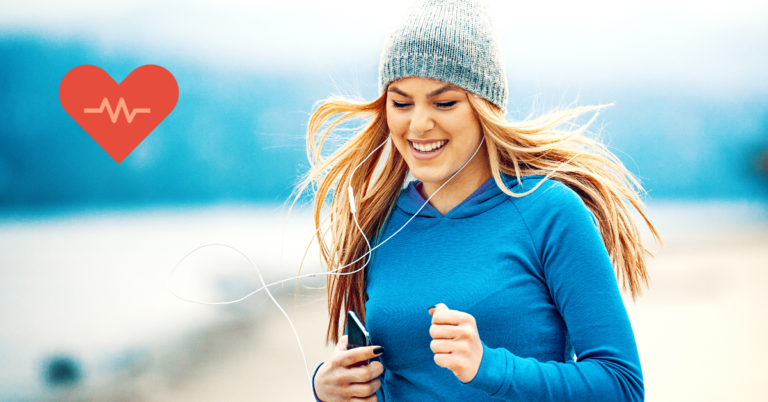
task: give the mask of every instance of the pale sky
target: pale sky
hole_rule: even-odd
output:
[[[663,85],[740,92],[768,93],[768,2],[747,0],[725,1],[660,1],[626,2],[598,0],[516,2],[518,1],[489,1],[500,36],[509,79],[589,84]],[[146,54],[173,54],[193,62],[240,70],[285,71],[314,69],[332,71],[376,68],[386,31],[411,1],[395,0],[380,2],[343,0],[327,1],[253,1],[231,0],[205,1],[20,1],[6,2],[0,3],[0,38],[11,34],[30,33],[54,40],[80,39],[90,41],[106,53],[129,50]]]

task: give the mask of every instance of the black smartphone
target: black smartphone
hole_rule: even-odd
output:
[[[359,347],[370,346],[371,344],[369,334],[365,327],[360,320],[354,311],[348,311],[347,318],[347,322],[348,350]],[[369,359],[364,362],[355,363],[352,366],[356,367],[362,365],[371,363]]]

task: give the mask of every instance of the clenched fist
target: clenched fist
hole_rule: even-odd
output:
[[[470,314],[450,309],[444,304],[440,303],[428,311],[432,317],[432,324],[429,332],[433,339],[430,344],[431,350],[435,353],[434,360],[437,365],[451,370],[462,383],[467,383],[474,379],[479,369],[483,353],[483,346],[481,342],[474,317]]]

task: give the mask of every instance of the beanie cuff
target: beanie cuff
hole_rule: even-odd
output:
[[[380,67],[379,94],[383,93],[391,82],[408,77],[422,77],[435,79],[455,85],[488,100],[502,110],[506,112],[507,95],[506,80],[500,80],[494,72],[485,71],[481,69],[464,66],[449,58],[438,55],[430,55],[414,53],[390,58]]]

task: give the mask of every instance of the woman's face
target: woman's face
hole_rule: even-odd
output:
[[[417,77],[408,77],[393,82],[388,86],[386,112],[388,126],[393,140],[396,147],[407,163],[413,176],[423,182],[436,182],[440,184],[449,178],[470,159],[480,144],[482,136],[482,129],[463,89],[447,83],[433,79]],[[471,169],[472,162],[464,170]]]

